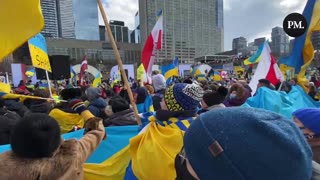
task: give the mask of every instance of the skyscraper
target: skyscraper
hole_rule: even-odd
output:
[[[254,40],[254,46],[257,46],[258,47],[266,41],[266,38],[264,37],[260,37],[262,38],[258,38]]]
[[[242,37],[238,37],[238,38],[233,39],[232,45],[232,49],[235,50],[237,50],[237,53],[242,52],[242,51],[247,49],[247,42],[246,38]]]
[[[139,0],[140,29],[142,46],[144,46],[147,37],[150,33],[157,20],[156,14],[161,10],[163,11],[164,25],[163,49],[156,53],[156,63],[164,63],[172,60],[176,56],[178,57],[181,63],[193,63],[195,58],[206,55],[213,54],[223,51],[223,40],[224,42],[223,33],[223,0],[204,0],[200,1],[196,0],[148,0]]]
[[[133,43],[141,43],[140,26],[140,19],[139,10],[135,15],[135,23],[134,21],[135,25],[134,30],[134,34],[135,42]]]
[[[272,53],[276,56],[285,56],[289,54],[290,49],[290,45],[289,38],[284,31],[283,28],[279,27],[276,27],[272,29],[272,32],[271,37],[272,41],[271,45]]]
[[[41,0],[42,13],[43,13],[44,18],[45,22],[45,26],[41,33],[46,37],[50,37],[57,38],[59,37],[58,20],[57,1],[55,0]]]
[[[128,27],[125,26],[123,21],[110,21],[110,26],[111,30],[116,42],[129,42],[129,31]]]
[[[59,23],[60,37],[65,38],[75,38],[75,21],[73,13],[73,0],[60,0],[59,3]]]
[[[73,9],[75,21],[74,26],[75,24],[75,38],[77,39],[90,40],[99,40],[99,28],[98,11],[97,2],[93,0],[73,0]]]

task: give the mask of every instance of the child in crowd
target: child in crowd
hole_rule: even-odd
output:
[[[80,100],[74,100],[70,102],[70,107],[81,115],[86,120],[85,127],[85,135],[79,140],[74,139],[65,141],[61,138],[59,125],[56,121],[46,114],[30,114],[25,116],[14,128],[11,137],[11,143],[12,151],[10,151],[0,154],[0,179],[5,180],[21,179],[28,180],[47,180],[66,179],[83,180],[83,165],[89,157],[95,150],[105,136],[105,131],[101,119],[95,117],[88,111]]]

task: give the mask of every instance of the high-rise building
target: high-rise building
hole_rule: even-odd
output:
[[[41,0],[42,13],[43,13],[44,18],[45,22],[45,26],[41,33],[46,37],[50,37],[57,38],[59,37],[58,18],[57,1],[58,0]]]
[[[99,28],[99,36],[100,36],[99,40],[102,41],[106,41],[106,33],[105,26],[100,25]]]
[[[315,50],[320,50],[320,31],[318,32],[314,32],[312,35],[312,39],[313,45]]]
[[[250,42],[249,44],[248,42],[248,49],[247,47],[248,51],[249,54],[247,55],[252,55],[256,53],[258,48],[258,46],[256,46],[255,47],[254,42]]]
[[[59,3],[58,8],[58,17],[59,25],[60,37],[65,38],[75,38],[75,21],[73,7],[73,0],[58,0]]]
[[[74,24],[75,28],[75,37],[76,39],[89,40],[99,40],[99,28],[98,11],[97,2],[93,0],[74,0],[73,3],[73,10],[75,22]]]
[[[293,48],[294,44],[294,39],[291,39],[289,43],[289,53],[292,53]]]
[[[242,37],[238,37],[238,38],[233,39],[232,45],[232,49],[237,51],[237,53],[242,52],[242,51],[247,49],[247,42],[246,38]]]
[[[289,38],[285,32],[284,32],[283,28],[279,27],[276,27],[272,29],[271,37],[272,41],[271,45],[272,53],[276,56],[285,56],[289,54],[290,46]]]
[[[135,21],[134,34],[135,42],[133,43],[141,43],[140,26],[140,21],[139,10],[135,15]]]
[[[254,46],[257,46],[258,47],[265,42],[266,42],[266,38],[264,37],[260,38],[258,38],[254,40]]]
[[[116,42],[129,42],[129,31],[128,27],[126,27],[123,21],[112,21],[114,20],[110,21],[110,26],[111,30]]]
[[[162,9],[164,21],[163,46],[162,50],[158,51],[156,55],[156,63],[161,64],[172,61],[175,56],[179,57],[180,63],[193,63],[196,57],[218,53],[223,51],[224,42],[223,27],[223,0],[175,0],[139,0],[139,6],[140,28],[142,46],[144,46],[146,40],[155,25],[157,19],[156,15]]]

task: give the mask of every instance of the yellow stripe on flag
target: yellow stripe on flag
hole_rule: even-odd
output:
[[[8,55],[13,52],[13,51],[24,43],[29,39],[41,31],[44,26],[44,21],[41,9],[40,0],[2,0],[0,7],[0,22],[1,26],[0,37],[1,41],[0,42],[0,62]]]
[[[172,69],[166,72],[165,75],[165,79],[169,79],[171,77],[175,76],[179,76],[179,73],[178,68],[173,68],[175,69]]]
[[[308,88],[306,86],[308,83],[308,81],[305,76],[305,73],[307,69],[311,64],[313,59],[314,59],[314,49],[311,38],[312,32],[316,31],[320,31],[320,10],[319,12],[320,6],[320,0],[319,0],[315,3],[314,7],[311,22],[310,22],[306,38],[305,43],[305,45],[303,49],[303,55],[304,63],[305,63],[301,68],[301,70],[297,77],[298,77],[298,84],[307,92],[308,92]]]
[[[2,83],[0,83],[0,92],[3,93],[10,93],[11,89],[11,88],[10,84]]]
[[[46,70],[49,72],[52,72],[51,67],[49,59],[48,54],[39,48],[29,43],[30,56],[31,56],[33,66],[39,68]]]

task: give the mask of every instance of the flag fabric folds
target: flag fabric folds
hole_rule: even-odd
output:
[[[31,68],[33,69],[28,69],[30,70],[26,71],[25,75],[27,75],[29,77],[33,77],[35,73],[35,68]]]
[[[7,1],[1,1],[0,12],[0,21],[1,25],[0,38],[1,39],[0,46],[0,62],[8,55],[13,52],[13,51],[24,43],[29,39],[40,32],[44,26],[44,19],[42,14],[40,0],[35,0],[31,1],[27,0],[11,0]]]
[[[162,44],[163,28],[163,20],[162,11],[160,11],[158,15],[158,19],[155,25],[147,39],[145,43],[145,45],[142,52],[142,60],[141,60],[146,72],[148,80],[151,76],[152,72],[152,66],[153,66],[156,53],[156,51],[162,48]]]
[[[10,93],[11,89],[11,88],[10,84],[0,82],[0,97],[8,93]]]
[[[81,64],[79,79],[80,79],[80,85],[83,85],[84,83],[84,78],[83,80],[85,72],[88,68],[87,56],[84,56]]]
[[[184,133],[189,127],[192,122],[195,118],[191,117],[186,119],[180,118],[171,118],[167,121],[158,121],[154,115],[148,116],[152,113],[147,113],[142,115],[142,120],[143,124],[147,123],[146,120],[150,122],[142,129],[138,135],[130,140],[130,151],[132,159],[132,170],[137,179],[150,179],[153,177],[157,177],[157,179],[176,179],[176,174],[174,164],[175,157],[180,151],[183,145],[183,137]],[[151,158],[144,158],[146,157],[153,157]],[[129,173],[132,171],[128,171]]]
[[[280,64],[284,64],[288,66],[293,67],[295,70],[295,74],[298,74],[298,80],[300,83],[298,84],[304,87],[302,82],[306,81],[305,77],[305,73],[307,68],[311,63],[314,57],[314,48],[311,40],[311,36],[312,32],[316,31],[320,31],[320,1],[318,0],[308,0],[304,10],[303,15],[306,19],[308,23],[308,28],[307,32],[303,35],[299,37],[295,38],[292,52],[290,56],[286,58],[282,58],[279,63]]]
[[[259,79],[268,79],[271,83],[275,85],[279,82],[285,81],[284,80],[284,78],[272,54],[269,46],[267,42],[263,43],[265,44],[262,52],[260,56],[261,56],[261,59],[258,65],[254,75],[251,80],[249,85],[252,90],[253,93],[255,93]]]
[[[261,58],[261,55],[265,45],[265,43],[264,43],[260,45],[256,53],[252,56],[245,60],[244,63],[246,65],[255,64],[259,62],[260,62]]]
[[[106,131],[108,135],[107,139],[103,141],[98,148],[89,158],[84,166],[84,179],[107,180],[121,180],[124,178],[125,172],[130,160],[129,143],[129,139],[136,136],[138,134],[139,126],[118,126],[116,127],[107,127]],[[72,138],[80,139],[83,135],[84,130],[80,130],[61,136],[65,139],[74,139]],[[10,145],[0,146],[0,153],[10,150]]]
[[[161,72],[164,76],[166,80],[167,80],[172,77],[177,76],[179,76],[179,68],[178,70],[179,66],[178,57],[176,57],[173,61],[173,62],[167,65],[163,66],[161,66]]]
[[[143,64],[140,64],[140,65],[137,70],[137,80],[142,80],[143,82],[146,78],[146,74]]]
[[[258,90],[255,96],[252,97],[247,100],[243,107],[251,107],[263,109],[275,112],[280,114],[290,119],[292,118],[292,113],[297,110],[304,108],[320,108],[320,102],[316,101],[315,101],[307,94],[306,94],[300,86],[293,86],[291,91],[288,93],[276,91],[263,87]]]
[[[76,82],[77,80],[77,74],[73,68],[71,64],[70,66],[70,75],[72,82]]]
[[[99,87],[97,86],[101,85],[102,76],[101,72],[97,72],[99,73],[95,76],[95,78],[93,82],[93,87]]]

